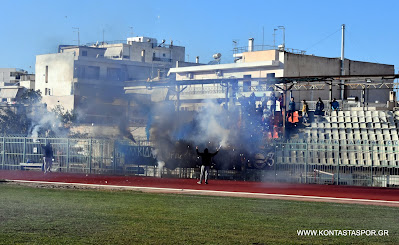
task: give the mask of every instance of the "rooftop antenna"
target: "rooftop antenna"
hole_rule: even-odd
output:
[[[283,30],[283,46],[285,50],[285,27],[283,26],[278,26],[278,28]]]
[[[237,47],[239,40],[238,39],[234,39],[232,40],[234,48],[233,49],[233,54],[239,53],[238,52],[238,48]]]
[[[78,46],[80,46],[80,31],[78,27],[71,27],[76,30],[77,30],[78,38],[77,42],[78,40]]]
[[[133,27],[129,27],[130,29],[130,36],[133,37]]]
[[[279,29],[274,29],[273,36],[273,48],[275,49],[276,48],[275,41],[276,31]]]

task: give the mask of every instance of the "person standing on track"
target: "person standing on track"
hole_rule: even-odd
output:
[[[51,143],[47,143],[44,147],[43,145],[42,147],[44,151],[43,156],[43,169],[44,173],[50,172],[51,170],[53,160],[53,150],[50,144]]]
[[[215,153],[209,153],[207,148],[205,148],[203,153],[200,153],[198,150],[198,146],[196,146],[196,151],[198,155],[202,157],[202,162],[201,169],[200,180],[196,183],[201,184],[205,174],[205,184],[208,184],[208,179],[210,167],[212,163],[212,157],[216,155],[219,151],[220,147]]]

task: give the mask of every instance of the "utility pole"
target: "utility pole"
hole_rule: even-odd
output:
[[[76,30],[77,30],[78,38],[77,42],[78,40],[78,46],[80,46],[80,31],[78,27],[71,27]]]

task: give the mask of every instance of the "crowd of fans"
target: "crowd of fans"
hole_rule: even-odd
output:
[[[277,129],[282,127],[283,121],[284,106],[283,105],[284,96],[281,92],[280,97],[276,97],[274,91],[268,97],[265,92],[259,101],[254,92],[248,97],[242,96],[240,100],[242,107],[242,112],[245,130],[252,138],[255,135],[259,135],[260,130],[265,133],[274,138],[278,137],[276,131]],[[309,110],[309,103],[305,100],[302,101],[302,107],[300,110],[296,110],[296,105],[295,98],[291,97],[286,109],[286,127],[291,127],[293,123],[296,125],[301,118],[304,124],[308,124],[311,120]],[[316,117],[324,116],[325,105],[321,98],[318,98],[315,106],[314,115]],[[339,104],[335,98],[330,102],[331,110],[339,110]]]

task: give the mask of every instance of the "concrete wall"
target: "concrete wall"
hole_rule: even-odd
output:
[[[45,93],[46,88],[51,90],[51,95],[60,96],[68,95],[72,95],[73,90],[74,62],[75,58],[74,53],[58,53],[56,54],[50,54],[40,55],[36,56],[36,66],[35,70],[36,76],[36,90],[40,90],[42,93],[42,97],[46,96]],[[46,66],[48,66],[48,83],[46,83]]]
[[[35,81],[33,80],[34,81],[30,80],[26,80],[28,81],[20,81],[20,86],[24,87],[28,89],[31,89],[36,90],[35,87]]]
[[[99,48],[88,47],[82,46],[78,46],[80,47],[66,47],[61,49],[61,53],[74,53],[75,56],[83,56],[83,52],[87,52],[85,56],[90,57],[102,58],[104,57],[105,49]]]
[[[74,109],[75,103],[75,96],[73,95],[69,95],[67,96],[46,96],[42,98],[42,103],[46,103],[47,107],[48,110],[52,110],[54,108],[58,105],[62,106],[65,111],[71,111]]]
[[[266,61],[278,60],[279,52],[276,50],[263,50],[265,51],[248,52],[244,52],[242,58],[242,62],[247,63],[247,62]]]
[[[338,58],[330,58],[306,55],[293,54],[285,52],[284,57],[284,77],[309,76],[335,76],[341,74],[341,60]],[[394,74],[394,66],[382,64],[354,61],[346,59],[344,65],[345,75],[361,75]],[[310,101],[315,100],[320,97],[324,100],[328,100],[330,96],[329,86],[325,85],[323,90],[306,90],[302,89],[293,91],[293,95],[297,101],[305,99]],[[389,98],[389,91],[392,91],[392,88],[385,88],[379,89],[369,89],[369,100],[367,101],[373,102],[377,101],[385,103]],[[355,97],[362,98],[362,88],[352,88],[348,86],[345,89],[345,98],[350,97]],[[341,94],[339,86],[332,86],[332,98],[340,99]]]
[[[390,75],[394,74],[394,65],[381,64],[375,63],[363,62],[359,61],[345,60],[345,75],[372,75],[379,74]]]
[[[334,58],[328,58],[315,56],[303,55],[284,52],[284,77],[310,76],[340,75],[340,59]]]

